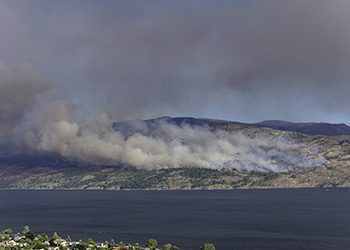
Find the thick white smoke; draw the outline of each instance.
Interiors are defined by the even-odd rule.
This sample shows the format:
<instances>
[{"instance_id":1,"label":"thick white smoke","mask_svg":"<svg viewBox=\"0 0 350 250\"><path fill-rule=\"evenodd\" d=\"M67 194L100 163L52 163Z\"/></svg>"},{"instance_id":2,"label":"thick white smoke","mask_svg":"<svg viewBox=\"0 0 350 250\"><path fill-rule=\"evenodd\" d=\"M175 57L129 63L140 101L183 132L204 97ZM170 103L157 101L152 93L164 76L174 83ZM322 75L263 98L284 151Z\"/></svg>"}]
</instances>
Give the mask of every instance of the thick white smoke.
<instances>
[{"instance_id":1,"label":"thick white smoke","mask_svg":"<svg viewBox=\"0 0 350 250\"><path fill-rule=\"evenodd\" d=\"M154 169L174 167L233 168L240 170L275 171L275 172L288 171L290 166L298 163L298 167L306 167L306 164L313 164L314 156L306 157L301 164L294 159L292 154L284 164L273 164L273 158L283 159L294 148L298 148L298 145L292 145L279 141L274 142L253 138L249 138L240 133L230 134L210 131L206 128L174 125L160 121L155 131L140 132L129 135L116 131L113 127L113 121L104 113L94 118L78 119L69 103L62 101L43 101L44 99L38 100L38 96L49 87L28 65L8 69L3 65L4 70L0 71L0 82L1 90L5 90L6 96L12 97L6 102L2 100L0 108L0 124L7 125L6 135L21 151L45 154L54 154L87 164L104 165L116 165L131 166L140 169ZM142 122L140 126L148 126ZM11 75L16 70L16 74Z\"/></svg>"}]
</instances>

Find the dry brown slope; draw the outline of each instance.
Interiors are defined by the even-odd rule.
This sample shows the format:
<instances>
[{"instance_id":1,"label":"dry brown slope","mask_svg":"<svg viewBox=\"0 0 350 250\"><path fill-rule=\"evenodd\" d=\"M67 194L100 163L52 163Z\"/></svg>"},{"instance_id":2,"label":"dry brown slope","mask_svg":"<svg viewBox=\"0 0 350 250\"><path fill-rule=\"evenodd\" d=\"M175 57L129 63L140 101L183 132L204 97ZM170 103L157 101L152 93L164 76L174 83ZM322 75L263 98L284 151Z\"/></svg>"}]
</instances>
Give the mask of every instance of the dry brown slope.
<instances>
[{"instance_id":1,"label":"dry brown slope","mask_svg":"<svg viewBox=\"0 0 350 250\"><path fill-rule=\"evenodd\" d=\"M235 133L240 132L251 138L263 138L268 141L282 140L299 145L295 152L289 152L298 155L314 153L317 157L322 157L326 160L324 164L318 165L288 173L260 173L256 172L246 173L235 171L223 171L207 169L190 168L172 169L165 169L154 171L142 171L122 170L116 167L77 166L71 163L63 167L48 161L42 161L29 167L22 163L18 165L14 163L1 163L0 170L0 188L5 189L155 189L159 190L188 189L223 189L246 188L267 188L332 187L350 187L350 136L322 136L308 135L292 132L288 132L242 124L213 125L210 129L227 133ZM278 159L274 159L276 164L284 164Z\"/></svg>"}]
</instances>

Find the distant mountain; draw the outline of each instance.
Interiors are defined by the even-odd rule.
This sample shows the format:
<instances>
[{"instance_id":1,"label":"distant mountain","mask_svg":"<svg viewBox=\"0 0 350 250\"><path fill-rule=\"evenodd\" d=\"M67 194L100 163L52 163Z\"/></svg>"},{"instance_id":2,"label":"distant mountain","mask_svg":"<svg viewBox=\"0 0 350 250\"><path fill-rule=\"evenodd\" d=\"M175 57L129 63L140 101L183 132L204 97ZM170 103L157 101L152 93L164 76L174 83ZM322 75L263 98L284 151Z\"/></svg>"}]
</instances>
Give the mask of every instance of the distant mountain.
<instances>
[{"instance_id":1,"label":"distant mountain","mask_svg":"<svg viewBox=\"0 0 350 250\"><path fill-rule=\"evenodd\" d=\"M114 123L113 126L116 130L127 136L131 135L135 133L142 133L147 134L154 130L158 129L160 125L164 123L166 124L170 124L178 126L188 125L193 127L197 126L202 127L207 127L217 125L232 124L239 123L237 122L228 121L224 120L208 119L188 117L174 117L164 116L162 117L145 120L134 120L119 122Z\"/></svg>"},{"instance_id":2,"label":"distant mountain","mask_svg":"<svg viewBox=\"0 0 350 250\"><path fill-rule=\"evenodd\" d=\"M181 125L203 126L207 126L221 124L235 123L239 123L239 122L223 120L213 119L202 118L186 117L175 117L163 116L158 118L143 120L133 120L121 122L116 122L115 125L118 126L120 125L134 123L134 124L143 123L148 125L151 126L158 124L161 122L163 122L180 126Z\"/></svg>"},{"instance_id":3,"label":"distant mountain","mask_svg":"<svg viewBox=\"0 0 350 250\"><path fill-rule=\"evenodd\" d=\"M124 133L125 134L131 134L135 132L145 132L156 129L162 122L179 126L183 125L209 127L228 125L232 124L262 127L275 129L276 130L296 132L311 135L326 135L330 136L341 135L350 135L350 127L343 123L341 124L321 123L312 122L308 123L283 121L279 120L269 120L256 123L244 123L233 121L210 119L187 117L171 117L165 116L159 118L144 120L135 120L123 122L118 122L113 125L115 129Z\"/></svg>"},{"instance_id":4,"label":"distant mountain","mask_svg":"<svg viewBox=\"0 0 350 250\"><path fill-rule=\"evenodd\" d=\"M98 166L82 164L54 155L17 154L7 145L0 145L0 189L142 189L223 189L246 188L329 187L350 187L350 127L344 124L314 123L297 123L282 121L267 121L251 124L230 121L209 119L199 119L191 117L160 117L155 119L120 122L114 123L113 128L122 133L126 138L134 133L140 133L152 136L162 136L160 127L163 123L178 126L204 127L221 135L228 136L239 133L251 139L257 138L266 142L255 149L254 147L248 152L252 158L256 153L265 152L269 163L288 169L290 171L280 173L274 172L241 171L234 168L222 169L214 169L196 168L192 166L146 171L138 171L127 166ZM245 164L236 158L231 162L235 164ZM287 150L284 145L291 145ZM275 144L276 140L282 144Z\"/></svg>"},{"instance_id":5,"label":"distant mountain","mask_svg":"<svg viewBox=\"0 0 350 250\"><path fill-rule=\"evenodd\" d=\"M213 119L200 118L186 117L177 117L171 118L173 117L163 116L165 117L161 117L154 119L144 120L145 123L153 123L161 121L169 123L180 126L181 125L201 126L208 126L217 125L228 124L239 123L239 122L223 120Z\"/></svg>"},{"instance_id":6,"label":"distant mountain","mask_svg":"<svg viewBox=\"0 0 350 250\"><path fill-rule=\"evenodd\" d=\"M319 122L321 123L298 123L285 121L275 120L269 120L252 124L259 127L266 127L279 130L286 131L290 131L302 133L312 135L327 135L331 136L340 135L350 135L350 127L343 123L341 124L334 124Z\"/></svg>"}]
</instances>

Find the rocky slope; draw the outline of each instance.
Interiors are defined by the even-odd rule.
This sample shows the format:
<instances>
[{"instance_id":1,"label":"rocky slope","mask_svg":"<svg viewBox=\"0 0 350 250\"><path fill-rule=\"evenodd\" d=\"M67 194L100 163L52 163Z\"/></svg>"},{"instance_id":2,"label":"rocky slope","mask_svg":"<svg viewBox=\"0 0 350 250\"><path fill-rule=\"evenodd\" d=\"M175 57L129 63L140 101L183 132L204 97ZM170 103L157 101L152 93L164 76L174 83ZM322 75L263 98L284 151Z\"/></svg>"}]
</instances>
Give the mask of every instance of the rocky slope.
<instances>
[{"instance_id":1,"label":"rocky slope","mask_svg":"<svg viewBox=\"0 0 350 250\"><path fill-rule=\"evenodd\" d=\"M209 130L228 135L235 133L241 133L250 138L258 138L267 142L263 150L273 156L268 160L273 164L286 167L290 170L284 173L264 172L244 172L233 169L205 169L189 167L164 169L149 171L139 171L134 169L117 166L93 166L81 165L63 158L52 155L41 156L33 155L8 155L4 149L0 159L0 189L7 189L137 189L223 189L246 188L273 188L306 187L350 187L350 135L334 135L336 136L306 134L293 131L286 131L256 125L206 119L182 118L174 118L165 117L158 118L177 125L186 123L195 126L206 126ZM157 129L155 120L149 120L145 122L150 126L139 127L133 125L132 129L127 123L116 123L114 127L127 133L133 134L136 127L139 133L151 133ZM295 145L286 149L281 155L278 146L272 143L277 141ZM297 167L304 164L308 164L306 168ZM327 131L332 126L327 124Z\"/></svg>"}]
</instances>

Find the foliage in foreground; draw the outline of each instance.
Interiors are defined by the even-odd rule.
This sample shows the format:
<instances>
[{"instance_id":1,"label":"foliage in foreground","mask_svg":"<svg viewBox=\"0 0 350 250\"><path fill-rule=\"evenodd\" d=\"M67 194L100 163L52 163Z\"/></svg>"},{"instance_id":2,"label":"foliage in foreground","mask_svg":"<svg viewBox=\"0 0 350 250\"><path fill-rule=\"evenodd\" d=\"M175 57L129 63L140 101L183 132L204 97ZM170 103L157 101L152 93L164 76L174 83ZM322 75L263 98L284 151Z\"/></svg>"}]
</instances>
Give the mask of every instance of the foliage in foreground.
<instances>
[{"instance_id":1,"label":"foliage in foreground","mask_svg":"<svg viewBox=\"0 0 350 250\"><path fill-rule=\"evenodd\" d=\"M36 250L40 249L47 250L53 250L58 248L60 250L85 250L89 249L96 250L94 249L105 250L124 250L128 249L133 250L143 250L147 248L141 246L137 243L133 245L130 244L126 245L121 240L119 244L115 243L113 239L110 242L106 241L103 243L95 243L90 237L87 243L82 242L82 240L76 241L72 241L69 234L66 239L63 239L55 232L52 237L47 236L45 233L36 235L29 229L29 226L25 226L22 233L13 234L13 231L9 228L1 231L0 236L0 250L28 250L32 249ZM152 238L148 240L145 244L146 247L151 250L159 250L157 240ZM214 244L207 243L200 247L201 250L215 250ZM166 250L181 250L177 247L173 246L168 242L163 249Z\"/></svg>"},{"instance_id":2,"label":"foliage in foreground","mask_svg":"<svg viewBox=\"0 0 350 250\"><path fill-rule=\"evenodd\" d=\"M201 246L200 249L203 250L215 250L215 246L214 245L210 243L206 243L206 244L203 245L205 246Z\"/></svg>"}]
</instances>

